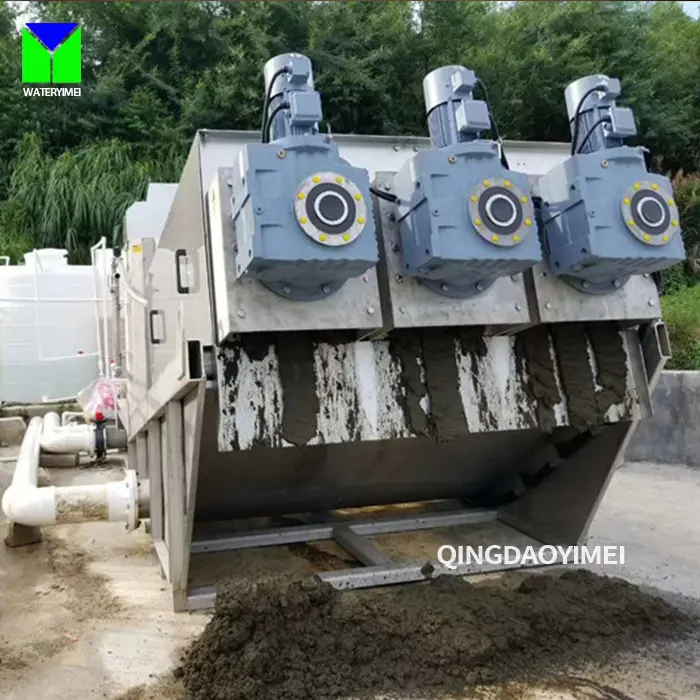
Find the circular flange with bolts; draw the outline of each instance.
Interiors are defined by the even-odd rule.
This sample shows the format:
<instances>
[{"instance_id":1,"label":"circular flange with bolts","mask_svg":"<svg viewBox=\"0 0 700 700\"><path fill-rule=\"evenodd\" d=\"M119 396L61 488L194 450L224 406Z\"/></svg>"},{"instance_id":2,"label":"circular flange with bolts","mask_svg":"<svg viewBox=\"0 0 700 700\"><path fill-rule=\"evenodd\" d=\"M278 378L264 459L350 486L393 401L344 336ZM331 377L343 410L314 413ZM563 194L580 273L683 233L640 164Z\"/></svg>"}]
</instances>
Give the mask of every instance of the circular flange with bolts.
<instances>
[{"instance_id":1,"label":"circular flange with bolts","mask_svg":"<svg viewBox=\"0 0 700 700\"><path fill-rule=\"evenodd\" d=\"M472 224L481 238L498 247L512 247L518 245L535 226L535 216L534 205L530 196L508 178L489 178L480 181L469 195L468 202L468 213Z\"/></svg>"},{"instance_id":2,"label":"circular flange with bolts","mask_svg":"<svg viewBox=\"0 0 700 700\"><path fill-rule=\"evenodd\" d=\"M344 176L331 172L320 172L307 177L296 191L294 206L295 217L300 228L312 239L318 243L330 247L337 247L350 244L360 236L368 221L368 212L365 198L355 183Z\"/></svg>"},{"instance_id":3,"label":"circular flange with bolts","mask_svg":"<svg viewBox=\"0 0 700 700\"><path fill-rule=\"evenodd\" d=\"M621 213L626 227L632 234L636 238L646 245L661 246L668 244L672 238L679 230L679 213L672 194L663 190L658 184L650 181L641 180L634 183L623 193L621 203Z\"/></svg>"}]
</instances>

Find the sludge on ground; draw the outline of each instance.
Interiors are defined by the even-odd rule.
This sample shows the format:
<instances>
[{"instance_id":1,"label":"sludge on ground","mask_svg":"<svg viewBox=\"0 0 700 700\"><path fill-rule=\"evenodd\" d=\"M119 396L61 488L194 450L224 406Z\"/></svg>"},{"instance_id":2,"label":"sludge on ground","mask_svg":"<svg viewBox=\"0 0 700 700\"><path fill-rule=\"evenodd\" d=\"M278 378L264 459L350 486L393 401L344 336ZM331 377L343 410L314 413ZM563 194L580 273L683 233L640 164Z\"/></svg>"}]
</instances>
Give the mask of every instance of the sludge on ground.
<instances>
[{"instance_id":1,"label":"sludge on ground","mask_svg":"<svg viewBox=\"0 0 700 700\"><path fill-rule=\"evenodd\" d=\"M696 634L698 620L621 579L602 577L580 569L554 575L505 574L496 582L471 583L455 577L440 577L428 583L340 593L315 577L287 576L229 583L220 589L213 618L185 656L180 672L190 700L324 700L353 697L447 698L477 684L501 684L528 679L541 680L581 664L607 662L614 655L653 641Z\"/></svg>"}]
</instances>

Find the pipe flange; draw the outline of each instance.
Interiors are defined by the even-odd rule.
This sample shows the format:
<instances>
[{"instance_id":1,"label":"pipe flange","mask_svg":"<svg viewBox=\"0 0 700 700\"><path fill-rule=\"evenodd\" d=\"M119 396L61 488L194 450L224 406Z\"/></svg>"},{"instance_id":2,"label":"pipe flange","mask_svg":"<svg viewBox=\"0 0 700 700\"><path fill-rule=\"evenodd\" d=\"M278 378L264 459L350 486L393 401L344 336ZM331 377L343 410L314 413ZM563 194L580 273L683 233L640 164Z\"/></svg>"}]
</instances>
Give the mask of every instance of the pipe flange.
<instances>
[{"instance_id":1,"label":"pipe flange","mask_svg":"<svg viewBox=\"0 0 700 700\"><path fill-rule=\"evenodd\" d=\"M320 172L310 176L302 182L295 195L294 210L296 219L303 232L322 246L338 247L350 244L360 236L368 221L368 212L365 198L359 188L348 178L332 172Z\"/></svg>"},{"instance_id":2,"label":"pipe flange","mask_svg":"<svg viewBox=\"0 0 700 700\"><path fill-rule=\"evenodd\" d=\"M489 178L479 182L468 197L468 214L472 224L479 236L493 245L500 247L514 247L523 241L528 234L536 225L534 205L531 198L519 187L507 178Z\"/></svg>"},{"instance_id":3,"label":"pipe flange","mask_svg":"<svg viewBox=\"0 0 700 700\"><path fill-rule=\"evenodd\" d=\"M137 474L135 470L131 469L125 469L124 486L127 490L127 495L126 530L133 531L137 529L140 523L139 514L139 487Z\"/></svg>"},{"instance_id":4,"label":"pipe flange","mask_svg":"<svg viewBox=\"0 0 700 700\"><path fill-rule=\"evenodd\" d=\"M107 450L106 437L106 421L102 420L95 420L94 424L95 436L95 450L97 459L100 460L104 458Z\"/></svg>"},{"instance_id":5,"label":"pipe flange","mask_svg":"<svg viewBox=\"0 0 700 700\"><path fill-rule=\"evenodd\" d=\"M623 194L621 202L621 212L625 226L632 235L646 245L661 246L668 244L679 230L679 212L672 194L654 182L644 180L640 180L631 185Z\"/></svg>"}]
</instances>

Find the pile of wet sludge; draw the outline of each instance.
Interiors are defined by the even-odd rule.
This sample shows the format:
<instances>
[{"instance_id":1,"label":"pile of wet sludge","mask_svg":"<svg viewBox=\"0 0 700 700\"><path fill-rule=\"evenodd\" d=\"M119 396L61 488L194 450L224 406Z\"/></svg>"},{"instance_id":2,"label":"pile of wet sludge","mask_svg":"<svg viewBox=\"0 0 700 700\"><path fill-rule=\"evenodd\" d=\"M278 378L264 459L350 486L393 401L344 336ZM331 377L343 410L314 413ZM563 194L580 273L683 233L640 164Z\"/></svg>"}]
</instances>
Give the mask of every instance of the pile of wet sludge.
<instances>
[{"instance_id":1,"label":"pile of wet sludge","mask_svg":"<svg viewBox=\"0 0 700 700\"><path fill-rule=\"evenodd\" d=\"M535 678L586 661L608 662L614 653L633 649L650 640L684 635L696 626L694 620L666 602L620 579L601 577L584 570L572 570L561 574L505 575L497 581L472 584L456 577L438 577L433 582L359 591L338 592L315 577L290 576L232 583L221 588L212 620L188 652L180 672L191 700L313 700L398 694L402 697L443 697L475 684L495 684Z\"/></svg>"}]
</instances>

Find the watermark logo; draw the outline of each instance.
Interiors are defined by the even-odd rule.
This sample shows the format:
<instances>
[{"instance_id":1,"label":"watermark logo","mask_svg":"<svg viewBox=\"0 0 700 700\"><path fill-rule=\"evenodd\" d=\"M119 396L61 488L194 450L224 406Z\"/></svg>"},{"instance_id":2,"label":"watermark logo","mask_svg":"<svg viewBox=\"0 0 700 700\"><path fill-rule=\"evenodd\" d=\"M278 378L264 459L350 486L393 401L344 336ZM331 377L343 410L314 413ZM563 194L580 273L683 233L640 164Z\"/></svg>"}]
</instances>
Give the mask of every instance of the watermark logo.
<instances>
[{"instance_id":1,"label":"watermark logo","mask_svg":"<svg viewBox=\"0 0 700 700\"><path fill-rule=\"evenodd\" d=\"M82 78L82 32L77 23L27 23L22 29L22 81L24 94L28 96L81 96L81 87L36 87L38 85L80 85ZM30 83L35 87L26 87Z\"/></svg>"},{"instance_id":2,"label":"watermark logo","mask_svg":"<svg viewBox=\"0 0 700 700\"><path fill-rule=\"evenodd\" d=\"M438 549L437 556L439 562L448 569L452 571L462 568L467 569L476 565L482 566L486 564L498 566L511 566L515 567L542 566L557 564L567 564L584 565L588 564L607 565L621 565L625 563L625 549L623 545L617 546L610 545L589 547L585 546L558 546L544 545L540 547L527 546L523 548L512 545L494 545L477 547L444 545Z\"/></svg>"}]
</instances>

